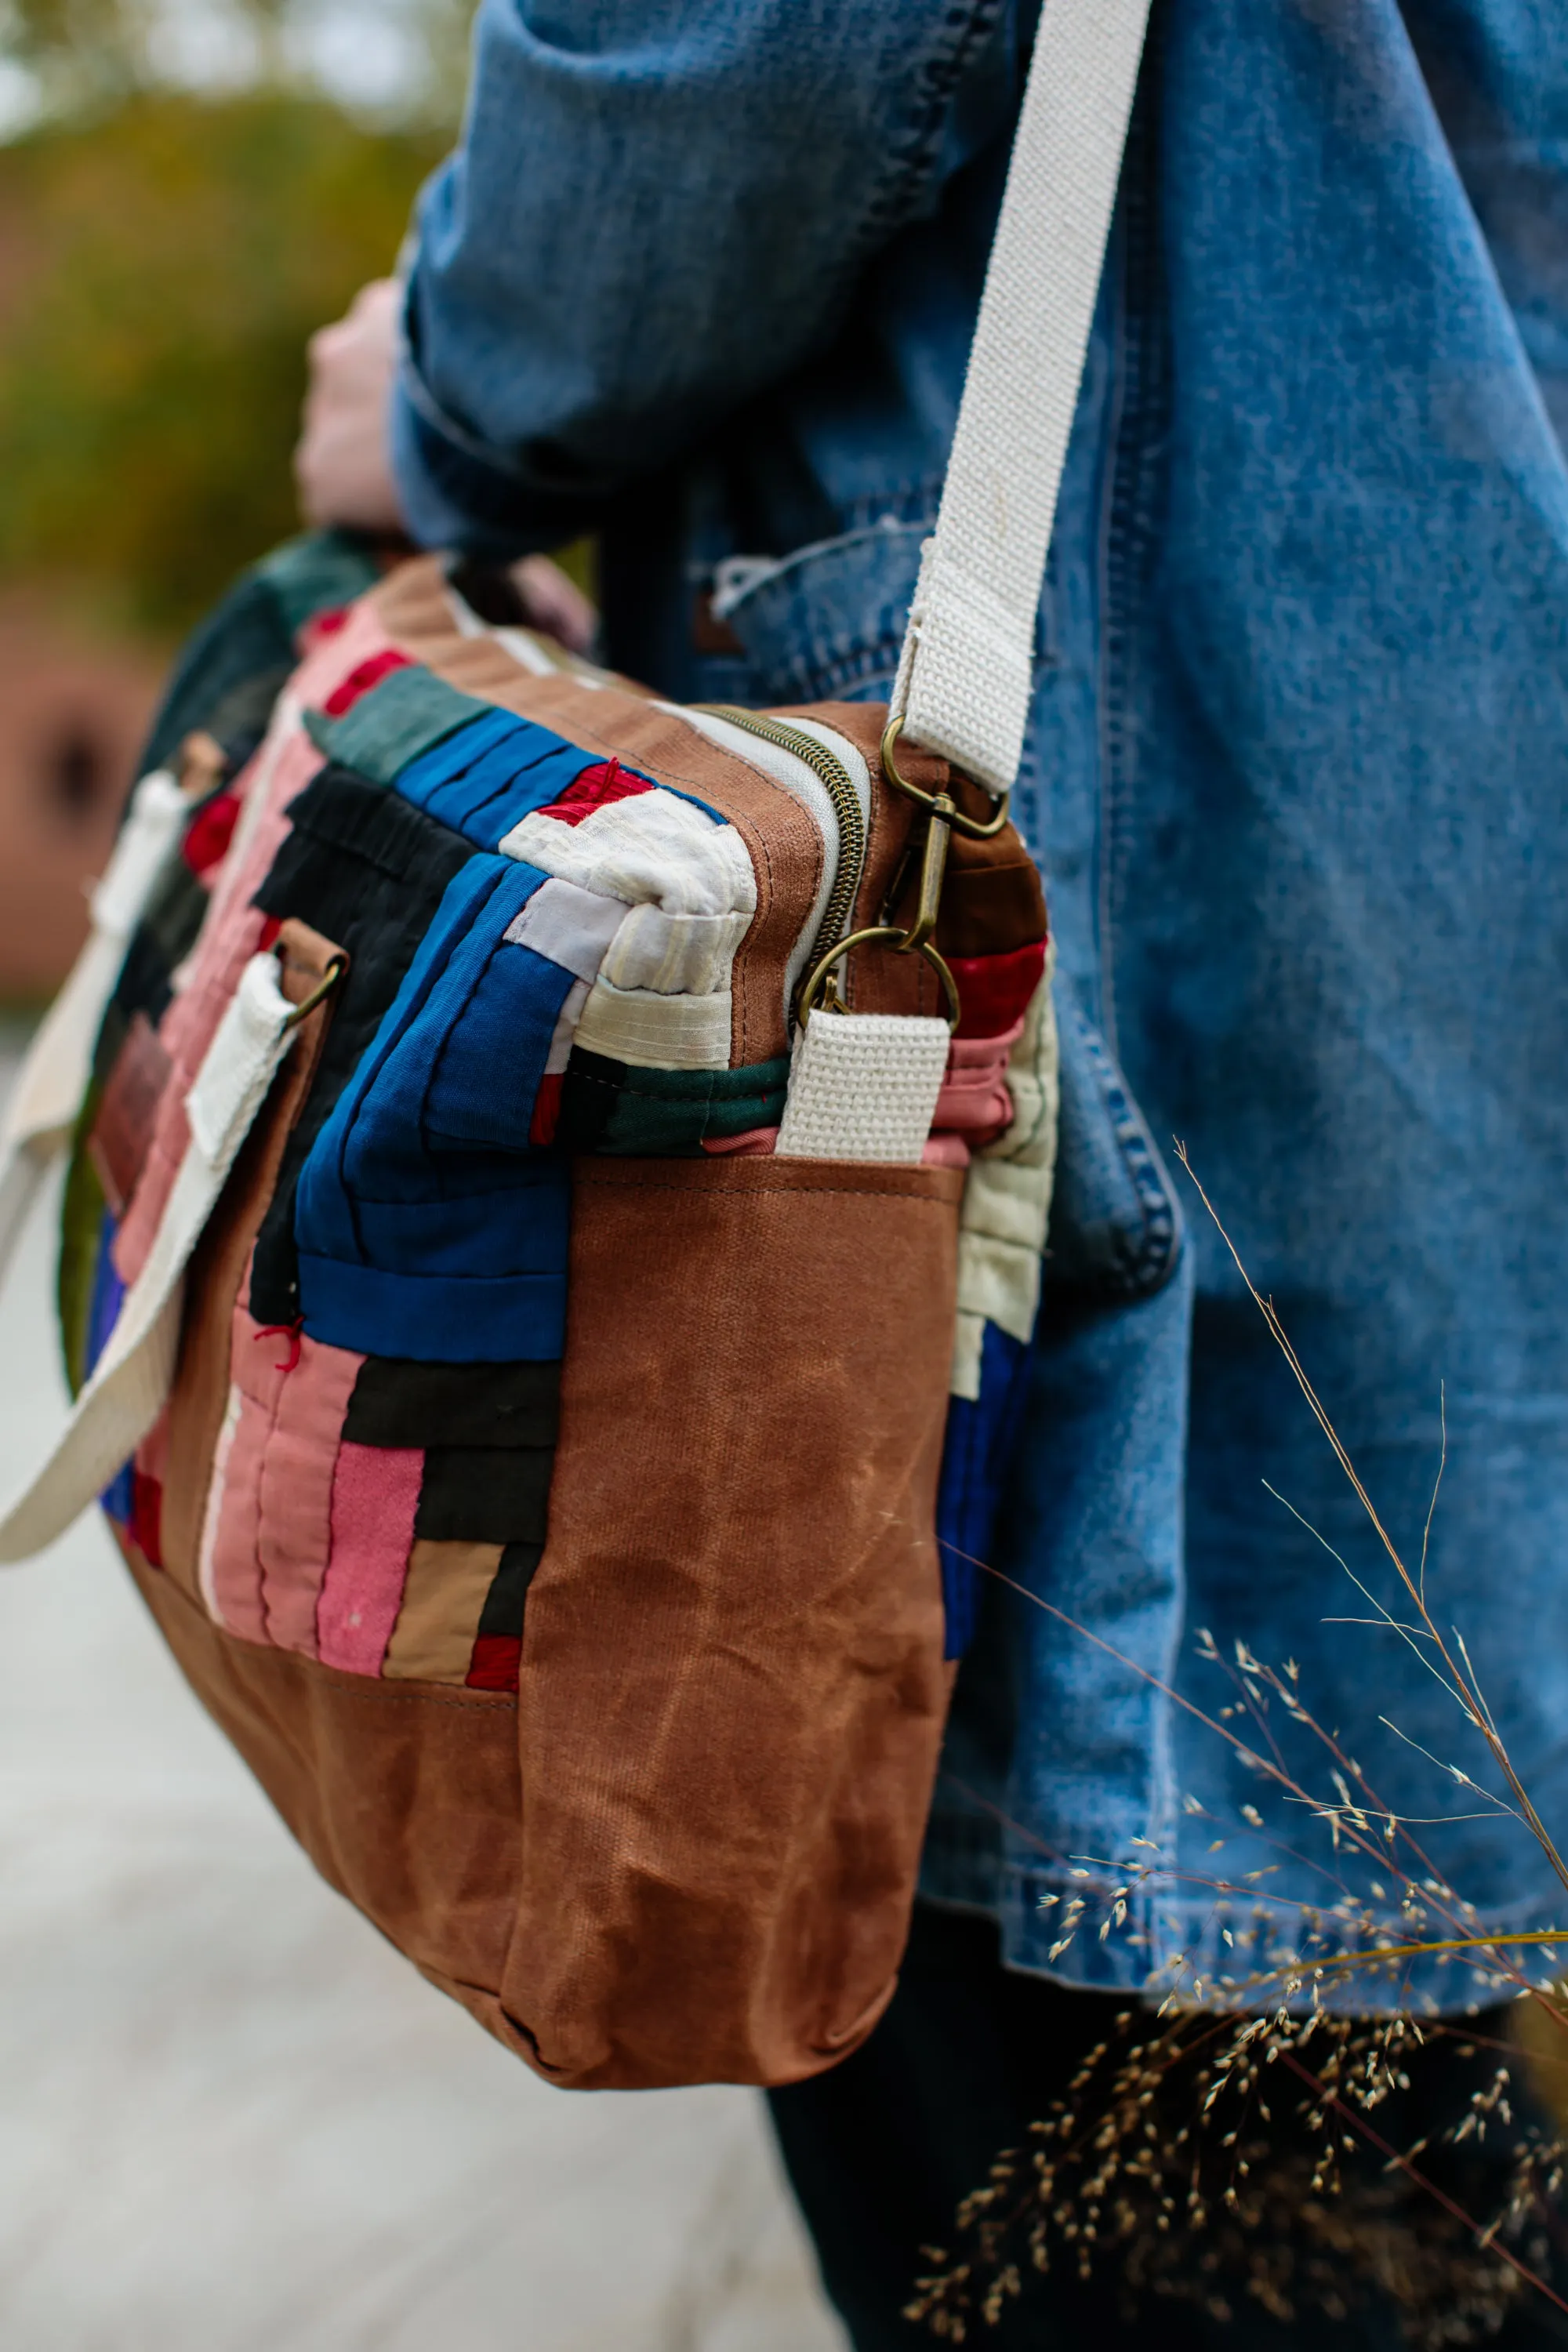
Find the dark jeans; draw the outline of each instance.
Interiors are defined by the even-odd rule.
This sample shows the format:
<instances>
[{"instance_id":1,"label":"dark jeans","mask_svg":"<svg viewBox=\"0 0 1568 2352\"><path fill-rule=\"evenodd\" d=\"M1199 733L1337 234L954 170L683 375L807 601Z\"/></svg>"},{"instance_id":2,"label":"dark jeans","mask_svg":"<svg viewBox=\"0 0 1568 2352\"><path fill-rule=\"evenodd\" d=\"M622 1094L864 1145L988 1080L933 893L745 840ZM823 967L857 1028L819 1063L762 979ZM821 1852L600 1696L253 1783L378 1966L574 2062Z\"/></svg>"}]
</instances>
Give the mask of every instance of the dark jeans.
<instances>
[{"instance_id":1,"label":"dark jeans","mask_svg":"<svg viewBox=\"0 0 1568 2352\"><path fill-rule=\"evenodd\" d=\"M1110 2032L1125 1999L1073 1991L1003 1969L990 1923L919 1906L900 1986L886 2016L863 2049L828 2074L770 2095L773 2123L793 2187L815 2240L825 2284L858 2352L916 2352L931 2333L901 2317L927 2246L954 2248L953 2210L1005 2149L1028 2146L1028 2128L1060 2096L1083 2053ZM1025 2267L1025 2292L994 2329L972 2318L965 2341L980 2352L1113 2352L1157 2345L1162 2352L1384 2352L1437 2338L1419 2326L1407 2333L1395 2300L1362 2261L1325 2282L1321 2242L1293 2288L1294 2319L1271 2316L1247 2290L1244 2273L1210 2282L1205 2294L1128 2300L1124 2263L1113 2255L1084 2286L1063 2262L1043 2277ZM1453 2037L1435 2037L1405 2061L1413 2088L1373 2116L1390 2144L1407 2147L1426 2128L1436 2141L1504 2061L1484 2047L1467 2060ZM1493 2117L1484 2147L1432 2151L1420 2161L1473 2215L1488 2220L1502 2197L1511 2136ZM1529 2289L1513 2300L1500 2333L1479 2338L1511 2352L1568 2345L1568 2319ZM1278 2064L1269 2070L1272 2131L1288 2160L1309 2147L1286 2076ZM1400 2197L1379 2160L1347 2155L1344 2208L1361 2195ZM1421 2230L1447 2231L1430 2196L1410 2189ZM1507 2013L1497 2010L1468 2021L1479 2037L1500 2037ZM1514 2063L1512 2105L1541 2122ZM1226 2321L1205 2307L1218 2293L1235 2315ZM1453 2251L1474 2263L1465 2232L1454 2230ZM1560 2294L1568 2268L1557 2256L1550 2273ZM1428 2287L1446 2252L1426 2256Z\"/></svg>"}]
</instances>

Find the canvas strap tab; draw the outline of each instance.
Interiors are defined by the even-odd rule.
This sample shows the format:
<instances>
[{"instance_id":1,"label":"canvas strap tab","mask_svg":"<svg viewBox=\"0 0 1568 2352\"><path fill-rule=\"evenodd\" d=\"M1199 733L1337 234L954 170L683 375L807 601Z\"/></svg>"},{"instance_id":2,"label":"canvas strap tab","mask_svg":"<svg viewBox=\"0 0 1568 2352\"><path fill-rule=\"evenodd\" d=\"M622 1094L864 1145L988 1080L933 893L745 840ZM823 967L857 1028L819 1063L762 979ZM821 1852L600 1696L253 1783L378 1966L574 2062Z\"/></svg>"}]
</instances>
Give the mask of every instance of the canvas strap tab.
<instances>
[{"instance_id":1,"label":"canvas strap tab","mask_svg":"<svg viewBox=\"0 0 1568 2352\"><path fill-rule=\"evenodd\" d=\"M926 1017L812 1011L796 1042L784 1113L776 1145L777 1157L906 1164L921 1162L947 1064L950 1038L946 1021Z\"/></svg>"},{"instance_id":2,"label":"canvas strap tab","mask_svg":"<svg viewBox=\"0 0 1568 2352\"><path fill-rule=\"evenodd\" d=\"M942 755L997 796L1012 788L1021 754L1031 695L1036 619L1058 495L1099 288L1145 31L1149 0L1045 0L972 350L935 533L926 544L891 705L910 740Z\"/></svg>"},{"instance_id":3,"label":"canvas strap tab","mask_svg":"<svg viewBox=\"0 0 1568 2352\"><path fill-rule=\"evenodd\" d=\"M63 1531L111 1480L154 1423L173 1382L179 1337L181 1286L185 1266L289 1044L296 1010L279 990L276 956L261 952L251 959L185 1099L190 1139L146 1261L126 1297L104 1350L47 1461L0 1519L0 1563L29 1559Z\"/></svg>"},{"instance_id":4,"label":"canvas strap tab","mask_svg":"<svg viewBox=\"0 0 1568 2352\"><path fill-rule=\"evenodd\" d=\"M109 866L92 894L90 935L67 981L37 1028L11 1092L0 1127L0 1281L9 1265L38 1183L69 1138L86 1092L96 1040L132 935L156 877L190 814L190 805L171 774L160 769L138 783Z\"/></svg>"}]
</instances>

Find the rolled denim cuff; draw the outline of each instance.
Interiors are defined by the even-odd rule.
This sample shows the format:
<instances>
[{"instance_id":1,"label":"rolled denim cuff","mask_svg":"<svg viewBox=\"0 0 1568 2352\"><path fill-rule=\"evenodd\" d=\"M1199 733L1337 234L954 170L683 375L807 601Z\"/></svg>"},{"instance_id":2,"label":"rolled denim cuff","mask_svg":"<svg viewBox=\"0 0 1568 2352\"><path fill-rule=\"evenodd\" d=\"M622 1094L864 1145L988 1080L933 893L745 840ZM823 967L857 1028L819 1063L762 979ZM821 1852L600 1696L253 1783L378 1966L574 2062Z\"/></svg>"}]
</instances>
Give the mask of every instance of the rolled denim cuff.
<instances>
[{"instance_id":1,"label":"rolled denim cuff","mask_svg":"<svg viewBox=\"0 0 1568 2352\"><path fill-rule=\"evenodd\" d=\"M415 541L426 547L455 547L483 557L504 560L558 541L541 520L538 501L501 466L481 454L469 437L439 410L410 362L405 362L392 394L389 421L391 463L406 526Z\"/></svg>"},{"instance_id":2,"label":"rolled denim cuff","mask_svg":"<svg viewBox=\"0 0 1568 2352\"><path fill-rule=\"evenodd\" d=\"M591 499L529 482L440 406L419 372L416 362L405 352L390 401L389 438L392 467L407 530L417 543L428 547L453 547L488 561L509 561L523 554L553 550L595 527L598 517Z\"/></svg>"}]
</instances>

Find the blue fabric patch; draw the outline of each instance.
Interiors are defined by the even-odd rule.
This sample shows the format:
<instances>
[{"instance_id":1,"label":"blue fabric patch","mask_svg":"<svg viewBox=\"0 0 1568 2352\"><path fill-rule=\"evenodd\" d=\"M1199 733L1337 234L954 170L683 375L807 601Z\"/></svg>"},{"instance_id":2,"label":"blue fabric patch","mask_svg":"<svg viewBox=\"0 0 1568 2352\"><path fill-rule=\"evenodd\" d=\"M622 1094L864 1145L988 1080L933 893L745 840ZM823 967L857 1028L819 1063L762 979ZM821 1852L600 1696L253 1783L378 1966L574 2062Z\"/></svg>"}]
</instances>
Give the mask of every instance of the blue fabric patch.
<instances>
[{"instance_id":1,"label":"blue fabric patch","mask_svg":"<svg viewBox=\"0 0 1568 2352\"><path fill-rule=\"evenodd\" d=\"M987 1320L982 1342L980 1396L974 1401L953 1397L950 1402L937 1503L936 1523L946 1622L944 1657L962 1657L974 1633L984 1564L989 1563L1003 1482L1015 1444L1026 1390L1026 1347Z\"/></svg>"},{"instance_id":2,"label":"blue fabric patch","mask_svg":"<svg viewBox=\"0 0 1568 2352\"><path fill-rule=\"evenodd\" d=\"M101 1356L117 1320L126 1290L112 1262L111 1247L118 1227L111 1213L106 1208L102 1216L89 1304L82 1378L85 1384ZM103 1491L100 1500L109 1517L121 1526L129 1525L132 1510L132 1465L128 1461Z\"/></svg>"},{"instance_id":3,"label":"blue fabric patch","mask_svg":"<svg viewBox=\"0 0 1568 2352\"><path fill-rule=\"evenodd\" d=\"M118 1228L111 1212L106 1208L103 1212L88 1318L83 1378L90 1377L114 1328L125 1294L125 1286L118 1274L112 1256L112 1245Z\"/></svg>"},{"instance_id":4,"label":"blue fabric patch","mask_svg":"<svg viewBox=\"0 0 1568 2352\"><path fill-rule=\"evenodd\" d=\"M316 1337L360 1352L427 1362L553 1361L564 1353L566 1272L481 1279L402 1275L314 1256L300 1249L300 1295L306 1328ZM560 1189L563 1222L566 1194L563 1181Z\"/></svg>"},{"instance_id":5,"label":"blue fabric patch","mask_svg":"<svg viewBox=\"0 0 1568 2352\"><path fill-rule=\"evenodd\" d=\"M454 878L370 1049L328 1118L301 1171L294 1212L305 1328L321 1341L367 1353L455 1361L554 1357L563 1346L569 1178L563 1159L529 1150L528 1132L552 1034L573 975L503 935L544 876L521 862L491 855L473 857Z\"/></svg>"},{"instance_id":6,"label":"blue fabric patch","mask_svg":"<svg viewBox=\"0 0 1568 2352\"><path fill-rule=\"evenodd\" d=\"M543 728L504 713L504 732L479 725L446 740L400 772L395 781L397 793L480 846L491 851L521 818L559 799L585 770L604 764L598 756L568 743Z\"/></svg>"},{"instance_id":7,"label":"blue fabric patch","mask_svg":"<svg viewBox=\"0 0 1568 2352\"><path fill-rule=\"evenodd\" d=\"M498 712L447 738L399 772L393 781L397 793L484 849L492 849L522 818L557 802L584 772L605 764L602 754L586 751L534 723ZM665 785L622 762L623 772L695 807L717 825L728 823L722 814L694 795Z\"/></svg>"}]
</instances>

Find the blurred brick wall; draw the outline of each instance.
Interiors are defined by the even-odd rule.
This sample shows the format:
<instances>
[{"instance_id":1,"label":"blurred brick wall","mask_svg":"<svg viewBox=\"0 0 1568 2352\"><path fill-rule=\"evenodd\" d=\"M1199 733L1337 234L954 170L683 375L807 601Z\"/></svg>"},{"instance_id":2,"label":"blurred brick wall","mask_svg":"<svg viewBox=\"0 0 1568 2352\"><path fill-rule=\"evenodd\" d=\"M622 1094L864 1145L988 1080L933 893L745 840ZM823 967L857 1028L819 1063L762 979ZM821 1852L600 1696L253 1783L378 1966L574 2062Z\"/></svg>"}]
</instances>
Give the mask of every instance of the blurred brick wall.
<instances>
[{"instance_id":1,"label":"blurred brick wall","mask_svg":"<svg viewBox=\"0 0 1568 2352\"><path fill-rule=\"evenodd\" d=\"M39 1001L51 993L68 969L87 932L86 887L103 868L159 688L162 667L152 656L100 644L18 607L0 610L0 1002Z\"/></svg>"}]
</instances>

